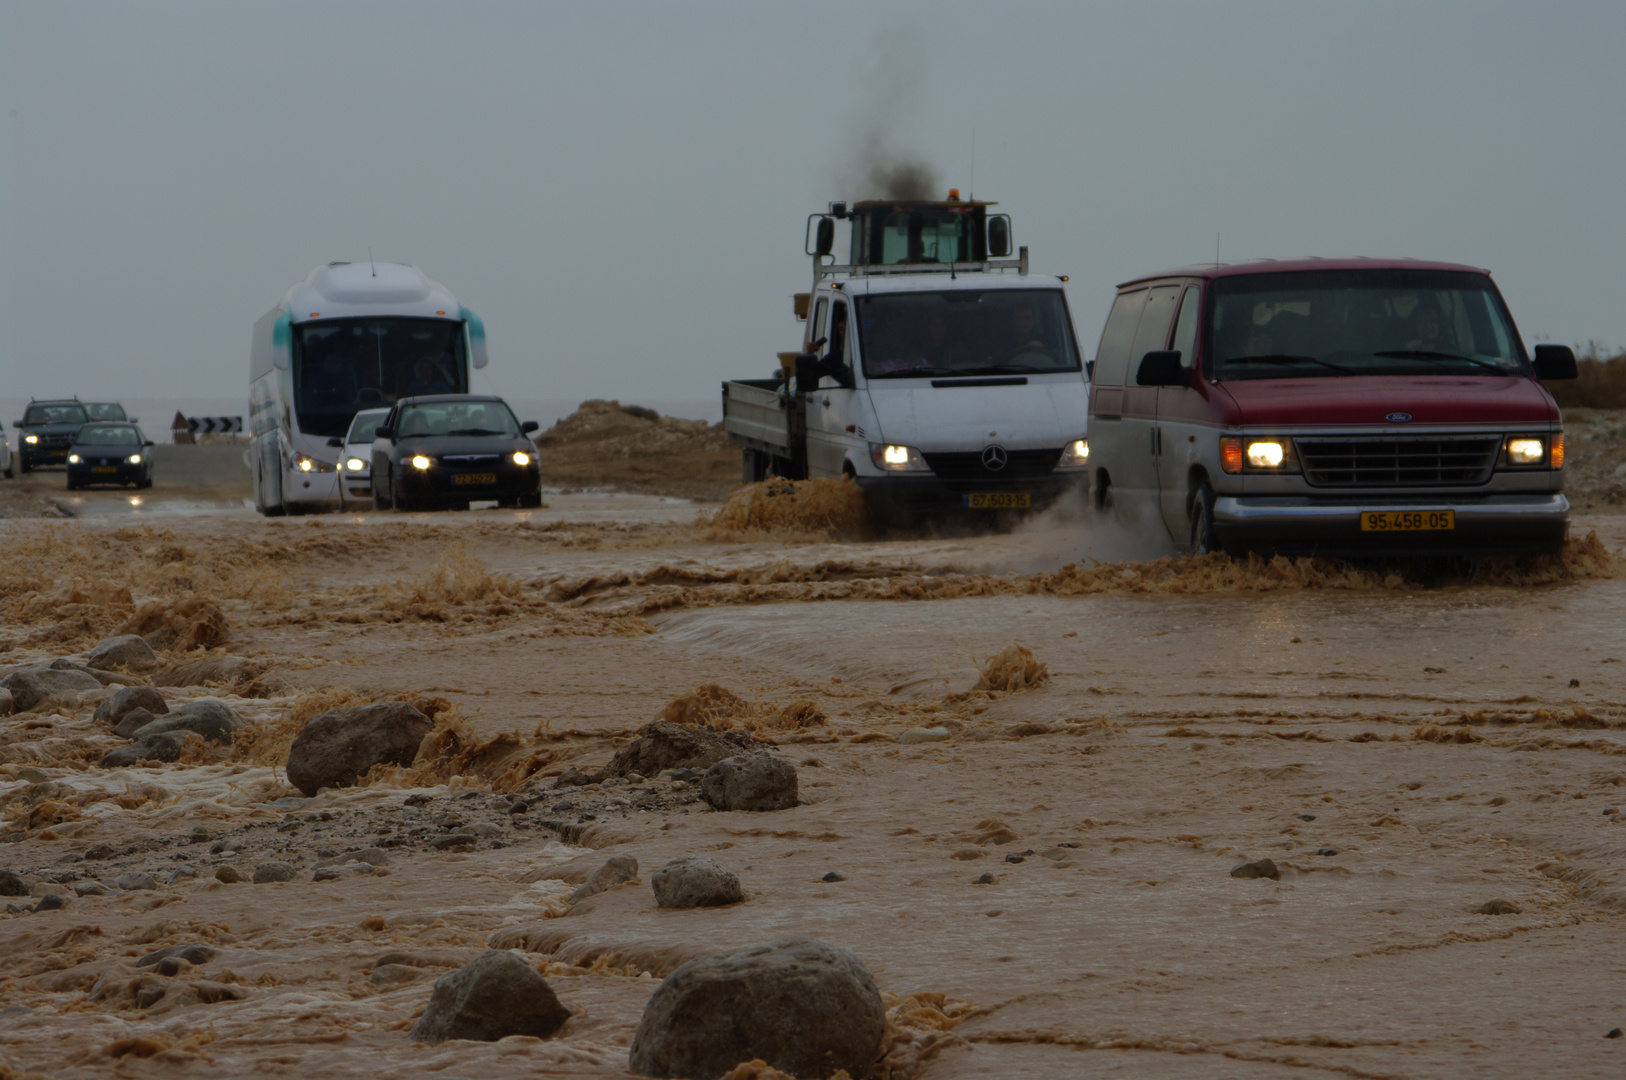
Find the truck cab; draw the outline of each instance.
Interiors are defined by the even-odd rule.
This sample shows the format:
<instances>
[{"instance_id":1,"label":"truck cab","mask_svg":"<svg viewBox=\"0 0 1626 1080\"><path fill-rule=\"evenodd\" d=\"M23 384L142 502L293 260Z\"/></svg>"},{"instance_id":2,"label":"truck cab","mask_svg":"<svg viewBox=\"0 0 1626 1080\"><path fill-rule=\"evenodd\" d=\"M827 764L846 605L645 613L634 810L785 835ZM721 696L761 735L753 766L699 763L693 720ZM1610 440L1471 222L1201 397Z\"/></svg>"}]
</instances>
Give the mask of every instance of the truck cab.
<instances>
[{"instance_id":1,"label":"truck cab","mask_svg":"<svg viewBox=\"0 0 1626 1080\"><path fill-rule=\"evenodd\" d=\"M772 378L723 383L724 426L743 451L743 480L751 482L768 476L850 478L861 486L872 514L885 524L905 524L927 514L963 511L1031 510L1046 505L1087 478L1085 427L1089 389L1061 278L1029 273L1026 248L1011 260L1009 218L988 213L989 202L961 201L953 191L945 202L879 201L832 205L830 213L810 216L807 252L813 259L813 288L795 299L797 316L805 322L799 351L780 354L781 368ZM837 223L847 226L848 263L831 263Z\"/></svg>"}]
</instances>

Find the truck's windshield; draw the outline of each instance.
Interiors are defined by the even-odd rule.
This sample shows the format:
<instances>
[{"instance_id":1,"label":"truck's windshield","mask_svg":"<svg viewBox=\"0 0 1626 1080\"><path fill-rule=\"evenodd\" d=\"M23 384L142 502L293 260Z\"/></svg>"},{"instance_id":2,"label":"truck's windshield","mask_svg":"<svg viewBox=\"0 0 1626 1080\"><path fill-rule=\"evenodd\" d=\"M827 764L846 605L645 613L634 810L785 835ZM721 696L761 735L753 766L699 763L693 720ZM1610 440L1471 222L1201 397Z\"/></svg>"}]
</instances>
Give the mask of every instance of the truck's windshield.
<instances>
[{"instance_id":1,"label":"truck's windshield","mask_svg":"<svg viewBox=\"0 0 1626 1080\"><path fill-rule=\"evenodd\" d=\"M1524 353L1500 298L1486 276L1462 272L1394 270L1293 272L1218 278L1214 283L1209 335L1212 377L1222 380L1365 375L1468 373L1522 374L1525 369Z\"/></svg>"},{"instance_id":2,"label":"truck's windshield","mask_svg":"<svg viewBox=\"0 0 1626 1080\"><path fill-rule=\"evenodd\" d=\"M872 378L1051 373L1080 370L1080 361L1062 292L1054 289L1017 290L1001 289L882 294L857 298L860 345L866 374Z\"/></svg>"},{"instance_id":3,"label":"truck's windshield","mask_svg":"<svg viewBox=\"0 0 1626 1080\"><path fill-rule=\"evenodd\" d=\"M293 388L300 431L323 437L344 436L356 411L394 402L404 396L467 392L467 366L463 323L450 320L396 317L327 320L297 325Z\"/></svg>"},{"instance_id":4,"label":"truck's windshield","mask_svg":"<svg viewBox=\"0 0 1626 1080\"><path fill-rule=\"evenodd\" d=\"M34 426L60 424L85 424L88 418L83 407L78 404L63 404L61 405L31 405L27 410L24 417L24 426Z\"/></svg>"}]
</instances>

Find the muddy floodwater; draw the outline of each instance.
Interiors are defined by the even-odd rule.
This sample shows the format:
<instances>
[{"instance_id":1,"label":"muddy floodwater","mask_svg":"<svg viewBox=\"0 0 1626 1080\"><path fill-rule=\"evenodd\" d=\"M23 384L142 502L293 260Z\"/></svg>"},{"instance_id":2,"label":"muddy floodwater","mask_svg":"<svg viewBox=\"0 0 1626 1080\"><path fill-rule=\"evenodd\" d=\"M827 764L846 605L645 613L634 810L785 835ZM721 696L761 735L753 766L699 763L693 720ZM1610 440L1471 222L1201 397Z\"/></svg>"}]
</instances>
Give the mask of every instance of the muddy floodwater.
<instances>
[{"instance_id":1,"label":"muddy floodwater","mask_svg":"<svg viewBox=\"0 0 1626 1080\"><path fill-rule=\"evenodd\" d=\"M543 510L259 519L223 490L178 513L98 511L93 492L66 517L0 520L0 675L134 631L157 643L161 665L0 719L0 864L28 887L0 919L0 1077L620 1077L642 1009L661 979L686 960L799 932L851 949L875 974L891 1017L877 1077L1619 1077L1626 1068L1626 928L1626 588L1626 515L1583 515L1563 556L1441 568L1188 559L1113 564L1137 543L1133 530L1056 515L1010 534L876 538L649 495L550 494ZM682 778L555 788L568 769L591 773L661 714L747 730L797 766L801 806L765 813L712 812ZM436 978L490 947L509 948L539 967L573 1016L554 1038L417 1044L407 1035ZM294 733L324 708L395 698L413 701L436 721L413 766L377 767L362 785L302 798L282 771ZM123 683L153 683L171 703L218 697L246 724L229 747L195 740L176 763L100 768L121 740L92 714ZM739 875L743 904L676 911L656 908L648 879L667 860L703 853ZM613 854L636 857L640 879L569 906L572 881ZM164 946L193 944L197 961L138 962ZM291 881L247 880L270 861L293 867ZM1231 874L1268 858L1277 877Z\"/></svg>"}]
</instances>

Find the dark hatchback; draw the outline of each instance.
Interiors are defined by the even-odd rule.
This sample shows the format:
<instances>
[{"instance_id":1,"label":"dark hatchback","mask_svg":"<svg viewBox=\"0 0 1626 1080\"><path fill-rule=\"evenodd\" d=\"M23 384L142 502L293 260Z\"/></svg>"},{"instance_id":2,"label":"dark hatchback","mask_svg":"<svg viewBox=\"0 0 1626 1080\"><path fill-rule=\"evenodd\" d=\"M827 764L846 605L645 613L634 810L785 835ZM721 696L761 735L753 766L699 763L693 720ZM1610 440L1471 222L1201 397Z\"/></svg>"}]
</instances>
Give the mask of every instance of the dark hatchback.
<instances>
[{"instance_id":1,"label":"dark hatchback","mask_svg":"<svg viewBox=\"0 0 1626 1080\"><path fill-rule=\"evenodd\" d=\"M140 488L152 487L151 443L134 423L90 422L80 428L67 456L67 488L71 490L94 484L130 484Z\"/></svg>"},{"instance_id":2,"label":"dark hatchback","mask_svg":"<svg viewBox=\"0 0 1626 1080\"><path fill-rule=\"evenodd\" d=\"M541 506L540 470L535 447L526 435L539 427L534 421L520 424L502 398L476 395L433 395L400 399L377 430L372 450L371 480L377 509L466 508L471 501L496 500L501 506L515 508Z\"/></svg>"},{"instance_id":3,"label":"dark hatchback","mask_svg":"<svg viewBox=\"0 0 1626 1080\"><path fill-rule=\"evenodd\" d=\"M85 406L77 400L56 400L52 401L34 401L29 404L22 419L13 423L20 431L17 450L19 470L25 473L42 465L65 463L76 433L89 419Z\"/></svg>"}]
</instances>

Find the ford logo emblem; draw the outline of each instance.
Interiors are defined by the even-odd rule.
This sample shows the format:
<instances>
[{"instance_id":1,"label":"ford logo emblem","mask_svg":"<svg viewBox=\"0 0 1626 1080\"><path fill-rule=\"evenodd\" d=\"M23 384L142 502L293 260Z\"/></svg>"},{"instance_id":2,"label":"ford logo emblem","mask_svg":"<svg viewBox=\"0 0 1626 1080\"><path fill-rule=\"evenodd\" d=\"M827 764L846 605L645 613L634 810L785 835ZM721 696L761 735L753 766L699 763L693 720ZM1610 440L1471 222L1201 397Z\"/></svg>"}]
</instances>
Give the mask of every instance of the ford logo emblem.
<instances>
[{"instance_id":1,"label":"ford logo emblem","mask_svg":"<svg viewBox=\"0 0 1626 1080\"><path fill-rule=\"evenodd\" d=\"M1392 423L1400 423L1409 422L1412 418L1411 414L1399 411L1390 413L1385 416L1385 420Z\"/></svg>"},{"instance_id":2,"label":"ford logo emblem","mask_svg":"<svg viewBox=\"0 0 1626 1080\"><path fill-rule=\"evenodd\" d=\"M981 463L987 471L998 471L1003 469L1007 463L1008 457L1006 450L1001 446L994 444L986 447L983 451L981 457Z\"/></svg>"}]
</instances>

